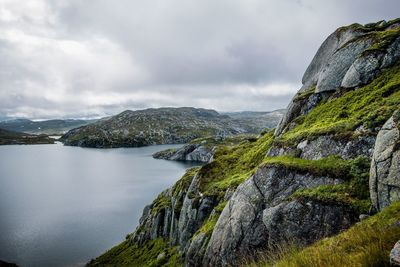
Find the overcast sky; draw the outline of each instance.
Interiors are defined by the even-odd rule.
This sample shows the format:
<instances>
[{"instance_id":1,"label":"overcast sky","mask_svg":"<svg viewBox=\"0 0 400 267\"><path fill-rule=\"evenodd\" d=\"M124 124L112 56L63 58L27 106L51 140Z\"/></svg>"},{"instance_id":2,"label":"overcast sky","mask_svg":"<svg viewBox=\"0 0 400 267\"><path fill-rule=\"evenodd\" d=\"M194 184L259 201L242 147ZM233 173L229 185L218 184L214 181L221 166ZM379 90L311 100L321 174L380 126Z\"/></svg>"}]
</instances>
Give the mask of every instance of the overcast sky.
<instances>
[{"instance_id":1,"label":"overcast sky","mask_svg":"<svg viewBox=\"0 0 400 267\"><path fill-rule=\"evenodd\" d=\"M271 110L286 107L292 96L299 88L302 75L323 40L338 27L356 22L365 23L400 17L400 0L179 0L24 0L0 0L0 116L14 116L38 119L65 117L85 117L109 115L128 109L168 106L190 106L212 108L220 111Z\"/></svg>"}]
</instances>

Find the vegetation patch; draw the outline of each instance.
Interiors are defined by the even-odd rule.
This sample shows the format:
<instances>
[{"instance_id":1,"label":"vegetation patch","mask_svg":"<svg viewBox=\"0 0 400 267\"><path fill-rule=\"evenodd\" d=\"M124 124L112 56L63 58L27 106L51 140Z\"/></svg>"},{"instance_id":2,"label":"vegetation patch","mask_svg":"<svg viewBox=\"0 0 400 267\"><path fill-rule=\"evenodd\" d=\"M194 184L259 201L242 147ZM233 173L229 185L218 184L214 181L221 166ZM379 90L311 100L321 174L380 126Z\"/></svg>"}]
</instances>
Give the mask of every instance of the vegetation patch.
<instances>
[{"instance_id":1,"label":"vegetation patch","mask_svg":"<svg viewBox=\"0 0 400 267\"><path fill-rule=\"evenodd\" d=\"M288 200L301 199L310 199L320 201L326 203L344 205L349 207L359 214L362 213L367 213L370 207L369 184L369 174L370 162L368 158L360 156L354 159L346 161L342 160L343 162L337 164L343 166L334 172L340 173L347 172L341 177L346 177L347 181L341 184L327 185L322 185L314 188L300 189L290 196ZM319 161L325 161L320 165L324 166L321 170L328 168L326 162L335 163L327 158ZM313 164L318 164L316 160ZM334 166L335 170L338 166Z\"/></svg>"},{"instance_id":2,"label":"vegetation patch","mask_svg":"<svg viewBox=\"0 0 400 267\"><path fill-rule=\"evenodd\" d=\"M343 184L331 185L324 185L320 186L310 189L301 189L295 192L288 200L301 199L307 199L316 200L324 203L344 205L349 207L359 214L368 212L371 203L369 199L359 199L351 193L351 187L348 182Z\"/></svg>"},{"instance_id":3,"label":"vegetation patch","mask_svg":"<svg viewBox=\"0 0 400 267\"><path fill-rule=\"evenodd\" d=\"M340 97L323 102L312 110L306 115L300 117L297 121L297 126L285 133L279 142L296 142L306 139L311 139L316 136L327 134L332 134L352 132L359 126L363 126L374 131L376 127L381 127L386 121L400 105L400 64L397 64L384 72L366 86L346 92Z\"/></svg>"},{"instance_id":4,"label":"vegetation patch","mask_svg":"<svg viewBox=\"0 0 400 267\"><path fill-rule=\"evenodd\" d=\"M273 130L255 140L246 140L232 147L223 145L218 147L214 155L214 160L206 165L202 166L198 173L200 184L200 190L204 195L217 197L215 199L222 199L227 189L232 188L234 189L241 183L251 175L263 160L273 141Z\"/></svg>"},{"instance_id":5,"label":"vegetation patch","mask_svg":"<svg viewBox=\"0 0 400 267\"><path fill-rule=\"evenodd\" d=\"M194 238L200 234L202 233L208 236L211 236L212 233L220 215L228 202L229 201L221 201L214 209L214 211L205 221L202 226L193 236L193 238Z\"/></svg>"},{"instance_id":6,"label":"vegetation patch","mask_svg":"<svg viewBox=\"0 0 400 267\"><path fill-rule=\"evenodd\" d=\"M168 207L172 206L172 201L171 197L172 196L176 198L177 202L175 205L175 210L179 213L182 206L183 199L178 199L178 195L188 189L193 178L197 173L201 167L195 167L187 170L185 174L176 182L172 188L172 193L170 197L167 190L159 194L155 200L153 201L152 206L151 213L155 214Z\"/></svg>"},{"instance_id":7,"label":"vegetation patch","mask_svg":"<svg viewBox=\"0 0 400 267\"><path fill-rule=\"evenodd\" d=\"M268 157L262 162L267 166L281 166L290 169L295 170L302 173L309 173L318 176L329 176L339 178L345 180L350 178L351 160L344 160L337 156L331 156L317 160L308 160L295 157L285 156L279 156L275 157Z\"/></svg>"},{"instance_id":8,"label":"vegetation patch","mask_svg":"<svg viewBox=\"0 0 400 267\"><path fill-rule=\"evenodd\" d=\"M177 248L169 246L167 242L160 238L149 241L142 245L131 244L129 241L125 241L111 249L99 257L89 262L87 266L105 266L109 267L130 266L164 267L169 267L182 266L181 257Z\"/></svg>"},{"instance_id":9,"label":"vegetation patch","mask_svg":"<svg viewBox=\"0 0 400 267\"><path fill-rule=\"evenodd\" d=\"M273 253L267 253L261 256L262 259L255 263L248 264L248 266L259 267L264 266L285 267L326 266L334 267L351 266L390 266L389 259L389 255L390 251L394 245L400 238L400 227L399 223L400 217L400 202L396 202L379 213L355 225L348 230L330 238L326 238L304 249L297 248L289 245L277 248Z\"/></svg>"}]
</instances>

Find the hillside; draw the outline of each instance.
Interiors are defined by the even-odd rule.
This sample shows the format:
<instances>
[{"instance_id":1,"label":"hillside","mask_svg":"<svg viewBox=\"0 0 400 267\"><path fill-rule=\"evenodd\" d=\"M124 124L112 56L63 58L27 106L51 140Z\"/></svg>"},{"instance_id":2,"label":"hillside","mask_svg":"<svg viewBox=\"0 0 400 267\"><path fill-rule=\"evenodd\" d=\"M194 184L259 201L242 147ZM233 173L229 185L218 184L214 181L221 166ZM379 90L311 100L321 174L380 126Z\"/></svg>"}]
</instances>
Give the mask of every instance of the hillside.
<instances>
[{"instance_id":1,"label":"hillside","mask_svg":"<svg viewBox=\"0 0 400 267\"><path fill-rule=\"evenodd\" d=\"M172 187L162 192L149 206L145 207L137 228L126 240L89 263L89 266L239 266L252 262L262 266L277 262L279 266L325 266L364 266L372 261L371 266L389 266L389 252L399 238L400 158L400 19L388 22L382 21L365 25L355 24L339 28L324 41L303 76L302 87L289 104L288 111L275 130L263 133L257 138L244 140L234 145L221 144L216 147L212 160L203 166L191 169ZM360 219L372 217L360 223Z\"/></svg>"},{"instance_id":2,"label":"hillside","mask_svg":"<svg viewBox=\"0 0 400 267\"><path fill-rule=\"evenodd\" d=\"M25 144L54 144L54 139L51 138L46 135L36 135L18 132L14 132L5 130L4 129L0 129L0 145L4 145Z\"/></svg>"},{"instance_id":3,"label":"hillside","mask_svg":"<svg viewBox=\"0 0 400 267\"><path fill-rule=\"evenodd\" d=\"M283 116L284 116L286 112L285 108L273 111L267 112L256 112L252 111L236 112L232 112L224 113L222 114L227 115L232 118L240 124L247 128L250 128L252 133L259 133L266 129L271 129L276 127Z\"/></svg>"},{"instance_id":4,"label":"hillside","mask_svg":"<svg viewBox=\"0 0 400 267\"><path fill-rule=\"evenodd\" d=\"M54 120L34 121L26 119L13 119L11 120L0 121L0 128L10 131L23 132L33 134L61 135L70 129L78 127L94 122L94 120L76 120L72 119L64 120L58 119L60 120Z\"/></svg>"},{"instance_id":5,"label":"hillside","mask_svg":"<svg viewBox=\"0 0 400 267\"><path fill-rule=\"evenodd\" d=\"M128 110L121 113L106 120L101 121L69 131L62 138L65 145L81 146L88 147L134 147L159 144L165 144L186 143L194 139L202 137L211 136L221 137L244 133L253 133L261 128L254 123L247 124L242 121L238 121L226 115L222 115L213 110L191 108L186 107L184 108L164 108L133 111Z\"/></svg>"}]
</instances>

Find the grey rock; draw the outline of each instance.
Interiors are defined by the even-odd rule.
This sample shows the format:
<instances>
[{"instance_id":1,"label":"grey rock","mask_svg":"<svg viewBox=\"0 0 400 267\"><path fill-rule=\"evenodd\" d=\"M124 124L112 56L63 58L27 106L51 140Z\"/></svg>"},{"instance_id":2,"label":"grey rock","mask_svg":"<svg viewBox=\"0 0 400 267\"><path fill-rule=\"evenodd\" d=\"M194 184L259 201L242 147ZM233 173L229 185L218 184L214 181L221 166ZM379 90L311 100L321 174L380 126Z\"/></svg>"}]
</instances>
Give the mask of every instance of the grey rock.
<instances>
[{"instance_id":1,"label":"grey rock","mask_svg":"<svg viewBox=\"0 0 400 267\"><path fill-rule=\"evenodd\" d=\"M308 114L309 112L323 100L329 97L333 93L331 92L312 93L305 97L302 88L294 97L287 107L287 111L279 123L275 131L275 135L277 136L290 129L296 126L294 119L302 115ZM305 91L310 90L314 91L314 87L311 87L304 89Z\"/></svg>"},{"instance_id":2,"label":"grey rock","mask_svg":"<svg viewBox=\"0 0 400 267\"><path fill-rule=\"evenodd\" d=\"M208 266L225 266L238 264L238 255L245 254L255 249L259 249L265 246L268 240L268 229L263 220L263 212L264 210L278 205L299 188L309 188L324 184L334 184L342 181L328 177L318 177L308 174L301 174L283 167L271 167L265 166L260 168L255 175L239 186L222 212L217 222L210 240L205 261Z\"/></svg>"},{"instance_id":3,"label":"grey rock","mask_svg":"<svg viewBox=\"0 0 400 267\"><path fill-rule=\"evenodd\" d=\"M166 256L165 252L160 253L157 257L157 261L164 259Z\"/></svg>"},{"instance_id":4,"label":"grey rock","mask_svg":"<svg viewBox=\"0 0 400 267\"><path fill-rule=\"evenodd\" d=\"M390 262L391 266L400 266L400 240L398 241L397 241L390 253Z\"/></svg>"},{"instance_id":5,"label":"grey rock","mask_svg":"<svg viewBox=\"0 0 400 267\"><path fill-rule=\"evenodd\" d=\"M372 204L378 211L389 205L393 202L400 200L400 145L399 122L400 112L396 111L392 117L387 121L379 132L376 140L375 147L371 164L370 175L370 192Z\"/></svg>"},{"instance_id":6,"label":"grey rock","mask_svg":"<svg viewBox=\"0 0 400 267\"><path fill-rule=\"evenodd\" d=\"M334 53L343 45L349 41L363 34L363 32L351 27L346 28L341 28L337 30L333 33L324 41L311 62L303 76L302 83L306 85L315 84L317 83L319 76Z\"/></svg>"},{"instance_id":7,"label":"grey rock","mask_svg":"<svg viewBox=\"0 0 400 267\"><path fill-rule=\"evenodd\" d=\"M185 247L192 236L193 236L210 214L217 203L214 199L207 197L203 197L201 193L198 189L198 177L196 176L192 181L184 200L181 210L179 219L178 224L179 236L179 243L181 247Z\"/></svg>"},{"instance_id":8,"label":"grey rock","mask_svg":"<svg viewBox=\"0 0 400 267\"><path fill-rule=\"evenodd\" d=\"M302 81L303 85L288 106L287 112L278 125L275 131L275 136L279 136L296 125L294 120L300 116L306 114L318 104L321 100L325 99L342 87L347 88L357 87L368 83L378 75L382 70L391 66L400 60L400 37L394 38L386 48L382 50L376 50L366 51L378 41L374 33L366 27L359 27L362 25L352 25L339 29L329 36L321 46L304 74ZM315 90L304 99L299 97L310 90ZM384 30L385 26L374 24L374 27L381 27L380 30ZM398 27L397 22L387 27Z\"/></svg>"},{"instance_id":9,"label":"grey rock","mask_svg":"<svg viewBox=\"0 0 400 267\"><path fill-rule=\"evenodd\" d=\"M345 206L330 204L326 204L316 201L302 201L296 200L289 202L284 202L276 206L270 208L263 211L263 221L267 229L268 235L268 246L273 246L277 244L284 244L288 242L295 242L299 245L308 245L315 241L337 233L348 228L357 221L357 217L354 211Z\"/></svg>"},{"instance_id":10,"label":"grey rock","mask_svg":"<svg viewBox=\"0 0 400 267\"><path fill-rule=\"evenodd\" d=\"M386 50L375 50L367 53L363 53L360 57L356 59L348 70L342 82L341 86L348 88L355 87L367 84L373 80L381 71L383 69L391 66L400 59L400 38L397 38L390 44Z\"/></svg>"},{"instance_id":11,"label":"grey rock","mask_svg":"<svg viewBox=\"0 0 400 267\"><path fill-rule=\"evenodd\" d=\"M195 236L191 242L189 247L187 250L185 258L185 266L188 267L201 266L205 252L206 252L207 247L210 237L203 233L201 233L196 236Z\"/></svg>"},{"instance_id":12,"label":"grey rock","mask_svg":"<svg viewBox=\"0 0 400 267\"><path fill-rule=\"evenodd\" d=\"M365 156L371 158L375 141L375 137L367 135L363 136L359 136L354 139L349 140L337 138L331 135L326 135L324 136L320 136L313 140L309 141L304 141L298 144L297 148L301 150L301 154L300 157L306 159L315 160L323 158L332 155L337 155L345 159L350 159L359 156Z\"/></svg>"},{"instance_id":13,"label":"grey rock","mask_svg":"<svg viewBox=\"0 0 400 267\"><path fill-rule=\"evenodd\" d=\"M371 135L360 135L354 138L347 139L343 138L338 138L332 135L322 135L312 140L304 140L293 146L282 147L278 145L273 145L266 154L270 157L277 156L292 156L310 160L317 160L328 156L335 155L339 156L344 159L350 159L359 156L365 156L371 159L375 143L375 136Z\"/></svg>"},{"instance_id":14,"label":"grey rock","mask_svg":"<svg viewBox=\"0 0 400 267\"><path fill-rule=\"evenodd\" d=\"M188 144L178 149L169 149L157 152L153 154L153 158L160 159L172 160L177 161L187 161L202 162L206 163L210 161L214 153L213 149L206 146L198 143L199 144Z\"/></svg>"},{"instance_id":15,"label":"grey rock","mask_svg":"<svg viewBox=\"0 0 400 267\"><path fill-rule=\"evenodd\" d=\"M320 75L317 83L316 92L319 92L335 90L339 88L346 73L350 67L360 54L372 45L373 43L372 39L363 38L360 38L353 40L343 47L342 47L335 52L329 60Z\"/></svg>"}]
</instances>

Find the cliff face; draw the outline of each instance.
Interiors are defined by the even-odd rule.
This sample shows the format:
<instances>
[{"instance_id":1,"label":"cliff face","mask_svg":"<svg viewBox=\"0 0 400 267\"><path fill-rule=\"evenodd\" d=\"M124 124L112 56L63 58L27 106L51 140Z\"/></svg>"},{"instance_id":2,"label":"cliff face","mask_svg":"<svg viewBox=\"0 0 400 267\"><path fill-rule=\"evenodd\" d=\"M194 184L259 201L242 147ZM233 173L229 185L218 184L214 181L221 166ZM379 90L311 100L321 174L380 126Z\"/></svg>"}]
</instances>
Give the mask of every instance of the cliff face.
<instances>
[{"instance_id":1,"label":"cliff face","mask_svg":"<svg viewBox=\"0 0 400 267\"><path fill-rule=\"evenodd\" d=\"M236 266L242 264L243 258L251 256L258 251L267 251L290 241L304 247L319 239L339 233L357 222L360 214L368 213L372 204L378 210L399 199L399 145L398 110L400 103L400 46L400 21L396 20L389 22L380 22L362 26L357 24L341 28L329 36L318 51L303 77L303 86L291 101L287 113L275 131L263 134L254 140L244 140L238 144L216 146L212 160L204 166L191 170L171 188L163 192L150 206L146 207L137 229L126 241L132 246L139 244L143 246L161 238L170 247L178 247L175 255L156 263L167 267L177 255L184 266ZM93 262L93 265L130 261L128 253L121 247L116 247Z\"/></svg>"}]
</instances>

